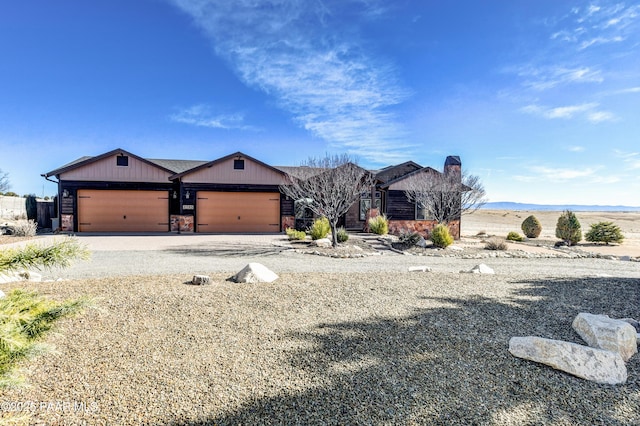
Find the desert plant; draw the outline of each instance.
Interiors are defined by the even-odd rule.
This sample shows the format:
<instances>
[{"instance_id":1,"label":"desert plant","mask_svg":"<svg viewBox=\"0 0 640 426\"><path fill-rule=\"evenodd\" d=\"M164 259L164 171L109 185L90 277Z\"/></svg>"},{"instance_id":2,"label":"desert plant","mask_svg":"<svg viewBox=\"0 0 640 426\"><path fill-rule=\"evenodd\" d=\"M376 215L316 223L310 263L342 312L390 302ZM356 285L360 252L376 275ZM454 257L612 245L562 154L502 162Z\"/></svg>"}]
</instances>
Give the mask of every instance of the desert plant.
<instances>
[{"instance_id":1,"label":"desert plant","mask_svg":"<svg viewBox=\"0 0 640 426\"><path fill-rule=\"evenodd\" d=\"M285 232L288 237L289 240L304 240L306 237L306 233L303 231L299 231L293 228L287 228Z\"/></svg>"},{"instance_id":2,"label":"desert plant","mask_svg":"<svg viewBox=\"0 0 640 426\"><path fill-rule=\"evenodd\" d=\"M388 220L385 214L373 217L369 218L368 223L370 231L375 234L382 235L386 235L388 232Z\"/></svg>"},{"instance_id":3,"label":"desert plant","mask_svg":"<svg viewBox=\"0 0 640 426\"><path fill-rule=\"evenodd\" d=\"M585 235L585 239L590 242L603 242L608 245L611 242L620 243L623 241L624 237L619 227L612 222L601 222L590 225L590 229Z\"/></svg>"},{"instance_id":4,"label":"desert plant","mask_svg":"<svg viewBox=\"0 0 640 426\"><path fill-rule=\"evenodd\" d=\"M485 242L485 249L490 250L500 250L502 251L507 250L507 243L503 240L497 238L493 238Z\"/></svg>"},{"instance_id":5,"label":"desert plant","mask_svg":"<svg viewBox=\"0 0 640 426\"><path fill-rule=\"evenodd\" d=\"M38 338L52 327L53 322L59 318L78 312L88 304L88 300L82 299L59 302L48 299L36 293L15 289L0 300L0 388L20 384L19 378L12 374L15 366L20 359L32 356L42 352L45 347L37 343Z\"/></svg>"},{"instance_id":6,"label":"desert plant","mask_svg":"<svg viewBox=\"0 0 640 426\"><path fill-rule=\"evenodd\" d=\"M535 238L539 237L540 233L541 233L542 229L541 223L539 221L534 215L530 215L521 223L521 228L527 238Z\"/></svg>"},{"instance_id":7,"label":"desert plant","mask_svg":"<svg viewBox=\"0 0 640 426\"><path fill-rule=\"evenodd\" d=\"M337 239L338 243L343 243L349 240L349 235L344 227L341 227L337 229Z\"/></svg>"},{"instance_id":8,"label":"desert plant","mask_svg":"<svg viewBox=\"0 0 640 426\"><path fill-rule=\"evenodd\" d=\"M67 238L67 239L45 246L30 244L20 248L11 248L0 251L0 272L14 270L22 268L28 269L33 268L39 269L57 267L66 267L70 265L72 260L77 258L84 259L89 258L90 252L74 238Z\"/></svg>"},{"instance_id":9,"label":"desert plant","mask_svg":"<svg viewBox=\"0 0 640 426\"><path fill-rule=\"evenodd\" d=\"M309 234L313 240L316 240L326 238L330 231L331 231L331 227L329 221L326 217L316 218L311 226L309 230Z\"/></svg>"},{"instance_id":10,"label":"desert plant","mask_svg":"<svg viewBox=\"0 0 640 426\"><path fill-rule=\"evenodd\" d=\"M450 233L449 229L446 225L442 224L438 224L432 229L430 238L434 246L441 248L445 248L452 244L454 240Z\"/></svg>"},{"instance_id":11,"label":"desert plant","mask_svg":"<svg viewBox=\"0 0 640 426\"><path fill-rule=\"evenodd\" d=\"M506 238L506 240L520 242L524 241L524 237L523 237L518 233L514 231L510 231L512 232L509 232Z\"/></svg>"},{"instance_id":12,"label":"desert plant","mask_svg":"<svg viewBox=\"0 0 640 426\"><path fill-rule=\"evenodd\" d=\"M575 214L571 210L566 210L558 219L556 227L556 237L564 241L567 245L572 246L578 243L582 238L581 226Z\"/></svg>"},{"instance_id":13,"label":"desert plant","mask_svg":"<svg viewBox=\"0 0 640 426\"><path fill-rule=\"evenodd\" d=\"M33 220L19 220L14 226L13 224L12 231L13 235L21 237L32 237L36 235L37 231L37 223Z\"/></svg>"},{"instance_id":14,"label":"desert plant","mask_svg":"<svg viewBox=\"0 0 640 426\"><path fill-rule=\"evenodd\" d=\"M37 220L37 203L36 196L34 195L28 195L25 200L27 218L30 220Z\"/></svg>"}]
</instances>

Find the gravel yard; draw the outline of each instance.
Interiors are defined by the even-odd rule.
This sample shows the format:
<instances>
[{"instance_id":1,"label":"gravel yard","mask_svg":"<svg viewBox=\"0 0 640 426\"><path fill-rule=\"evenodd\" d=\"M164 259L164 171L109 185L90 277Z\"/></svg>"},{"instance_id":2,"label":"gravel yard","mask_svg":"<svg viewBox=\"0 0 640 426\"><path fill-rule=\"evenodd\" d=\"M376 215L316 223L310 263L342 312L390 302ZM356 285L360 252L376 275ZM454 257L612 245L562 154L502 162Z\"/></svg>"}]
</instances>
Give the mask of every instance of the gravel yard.
<instances>
[{"instance_id":1,"label":"gravel yard","mask_svg":"<svg viewBox=\"0 0 640 426\"><path fill-rule=\"evenodd\" d=\"M95 251L92 262L82 263L67 271L70 281L6 284L2 290L29 287L58 299L91 295L96 305L81 315L61 321L56 333L46 338L57 350L23 365L29 387L4 391L5 408L26 402L67 403L67 408L37 405L15 414L28 415L35 424L448 424L550 424L567 425L604 424L625 425L640 424L640 355L628 361L629 379L624 386L602 386L511 356L507 350L510 336L535 335L581 343L570 324L578 312L604 313L614 317L639 317L640 300L640 263L593 259L482 259L496 270L496 275L459 274L458 270L471 268L478 260L386 254L355 259L335 259L286 251L220 255L220 250L205 246L191 253L173 248L165 250ZM272 284L237 284L225 280L250 261L260 261L282 276ZM195 273L208 273L215 283L209 286L185 285ZM407 273L408 265L432 265L433 273Z\"/></svg>"}]
</instances>

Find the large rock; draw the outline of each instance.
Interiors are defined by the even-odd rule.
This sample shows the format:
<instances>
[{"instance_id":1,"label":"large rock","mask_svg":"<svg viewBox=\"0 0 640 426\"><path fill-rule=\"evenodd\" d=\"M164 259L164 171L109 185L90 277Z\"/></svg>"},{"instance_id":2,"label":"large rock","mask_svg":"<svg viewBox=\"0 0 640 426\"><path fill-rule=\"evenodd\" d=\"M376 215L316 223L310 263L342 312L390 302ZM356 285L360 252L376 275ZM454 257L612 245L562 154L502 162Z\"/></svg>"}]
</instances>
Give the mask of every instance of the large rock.
<instances>
[{"instance_id":1,"label":"large rock","mask_svg":"<svg viewBox=\"0 0 640 426\"><path fill-rule=\"evenodd\" d=\"M480 264L475 266L470 270L468 271L460 271L461 273L465 273L486 274L495 274L494 270L488 266L484 264Z\"/></svg>"},{"instance_id":2,"label":"large rock","mask_svg":"<svg viewBox=\"0 0 640 426\"><path fill-rule=\"evenodd\" d=\"M588 345L592 347L611 351L619 353L624 361L626 361L637 353L637 333L635 328L630 324L622 320L612 319L605 315L596 315L588 313L579 313L574 320L572 324L573 328Z\"/></svg>"},{"instance_id":3,"label":"large rock","mask_svg":"<svg viewBox=\"0 0 640 426\"><path fill-rule=\"evenodd\" d=\"M1 290L0 291L0 299L4 298L5 297L6 297L5 293Z\"/></svg>"},{"instance_id":4,"label":"large rock","mask_svg":"<svg viewBox=\"0 0 640 426\"><path fill-rule=\"evenodd\" d=\"M194 275L191 282L194 285L206 285L210 284L210 277L206 275Z\"/></svg>"},{"instance_id":5,"label":"large rock","mask_svg":"<svg viewBox=\"0 0 640 426\"><path fill-rule=\"evenodd\" d=\"M433 269L427 266L410 266L408 269L409 272L431 272L432 270Z\"/></svg>"},{"instance_id":6,"label":"large rock","mask_svg":"<svg viewBox=\"0 0 640 426\"><path fill-rule=\"evenodd\" d=\"M590 347L568 342L548 339L532 336L525 337L512 337L509 343L509 352L517 357L544 364L584 379L603 384L623 384L627 379L627 371L625 363L619 353Z\"/></svg>"},{"instance_id":7,"label":"large rock","mask_svg":"<svg viewBox=\"0 0 640 426\"><path fill-rule=\"evenodd\" d=\"M240 283L272 282L279 278L278 275L273 272L263 265L259 263L249 263L249 264L242 269L242 270L232 277L231 276L231 280Z\"/></svg>"},{"instance_id":8,"label":"large rock","mask_svg":"<svg viewBox=\"0 0 640 426\"><path fill-rule=\"evenodd\" d=\"M322 238L324 239L319 239L314 241L313 240L311 245L323 248L331 248L332 246L332 242L331 240L327 238Z\"/></svg>"}]
</instances>

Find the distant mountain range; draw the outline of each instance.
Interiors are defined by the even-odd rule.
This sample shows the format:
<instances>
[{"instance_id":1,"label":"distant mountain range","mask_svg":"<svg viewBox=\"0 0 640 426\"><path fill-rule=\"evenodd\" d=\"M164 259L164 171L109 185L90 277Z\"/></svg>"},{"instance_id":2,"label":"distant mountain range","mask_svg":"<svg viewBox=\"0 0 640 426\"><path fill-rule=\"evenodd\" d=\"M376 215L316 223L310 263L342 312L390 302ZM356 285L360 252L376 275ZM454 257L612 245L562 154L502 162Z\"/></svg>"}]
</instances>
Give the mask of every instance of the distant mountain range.
<instances>
[{"instance_id":1,"label":"distant mountain range","mask_svg":"<svg viewBox=\"0 0 640 426\"><path fill-rule=\"evenodd\" d=\"M550 211L561 211L565 210L580 211L604 211L627 212L640 212L640 207L624 206L590 205L553 205L533 204L510 202L488 202L481 208L489 210L527 210Z\"/></svg>"}]
</instances>

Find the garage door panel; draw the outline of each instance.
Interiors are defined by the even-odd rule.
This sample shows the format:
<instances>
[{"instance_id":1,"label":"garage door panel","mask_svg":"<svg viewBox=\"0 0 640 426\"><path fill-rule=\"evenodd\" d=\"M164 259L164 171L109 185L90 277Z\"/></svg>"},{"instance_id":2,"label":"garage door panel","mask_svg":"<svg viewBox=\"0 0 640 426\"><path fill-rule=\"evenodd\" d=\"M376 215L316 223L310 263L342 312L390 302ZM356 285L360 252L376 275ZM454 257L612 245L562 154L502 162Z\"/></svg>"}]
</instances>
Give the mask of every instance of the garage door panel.
<instances>
[{"instance_id":1,"label":"garage door panel","mask_svg":"<svg viewBox=\"0 0 640 426\"><path fill-rule=\"evenodd\" d=\"M215 192L207 191L198 193L197 208L197 231L202 232L280 232L280 193L248 192Z\"/></svg>"},{"instance_id":2,"label":"garage door panel","mask_svg":"<svg viewBox=\"0 0 640 426\"><path fill-rule=\"evenodd\" d=\"M169 227L168 218L168 192L162 191L95 190L78 190L78 219L80 232L167 232Z\"/></svg>"}]
</instances>

